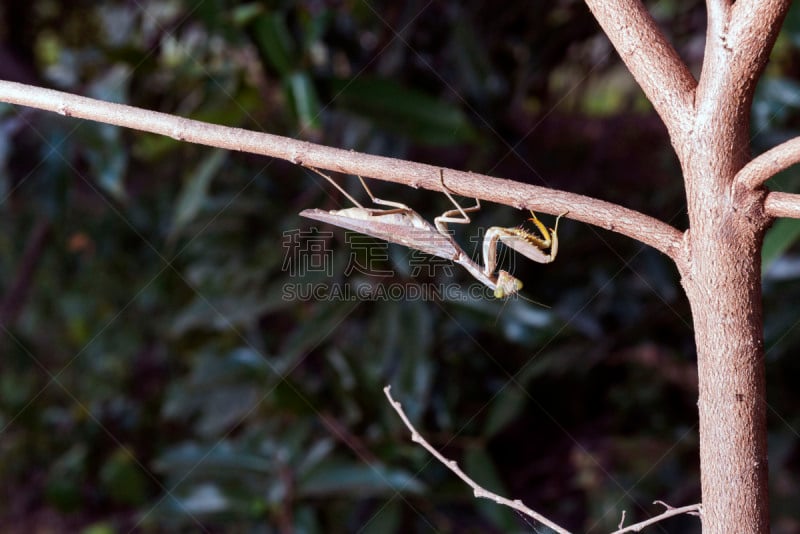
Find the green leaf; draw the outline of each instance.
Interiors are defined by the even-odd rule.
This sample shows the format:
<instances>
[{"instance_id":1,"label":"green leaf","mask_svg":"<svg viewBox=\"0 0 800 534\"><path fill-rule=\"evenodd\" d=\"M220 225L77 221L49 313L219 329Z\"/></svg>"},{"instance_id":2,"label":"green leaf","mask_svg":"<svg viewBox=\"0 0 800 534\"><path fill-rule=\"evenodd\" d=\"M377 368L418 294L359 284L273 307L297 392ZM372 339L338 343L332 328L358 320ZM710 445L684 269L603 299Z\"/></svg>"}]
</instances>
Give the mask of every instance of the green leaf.
<instances>
[{"instance_id":1,"label":"green leaf","mask_svg":"<svg viewBox=\"0 0 800 534\"><path fill-rule=\"evenodd\" d=\"M363 534L386 534L400 531L400 526L402 518L402 509L400 499L392 498L385 503L380 503L370 517L369 521L361 526L359 532Z\"/></svg>"},{"instance_id":2,"label":"green leaf","mask_svg":"<svg viewBox=\"0 0 800 534\"><path fill-rule=\"evenodd\" d=\"M190 172L186 180L177 200L170 232L169 239L174 239L180 232L197 214L203 206L207 199L209 186L212 179L217 173L227 156L227 151L221 150L214 150L199 163L197 167Z\"/></svg>"},{"instance_id":3,"label":"green leaf","mask_svg":"<svg viewBox=\"0 0 800 534\"><path fill-rule=\"evenodd\" d=\"M99 522L88 526L81 530L80 534L116 534L117 532L112 523L106 522Z\"/></svg>"},{"instance_id":4,"label":"green leaf","mask_svg":"<svg viewBox=\"0 0 800 534\"><path fill-rule=\"evenodd\" d=\"M330 300L322 302L311 310L315 313L300 324L286 336L279 357L273 360L274 369L281 373L290 371L295 365L298 359L320 345L326 339L331 336L360 303Z\"/></svg>"},{"instance_id":5,"label":"green leaf","mask_svg":"<svg viewBox=\"0 0 800 534\"><path fill-rule=\"evenodd\" d=\"M317 508L310 506L299 506L295 508L293 529L296 534L319 534L323 532L317 520L316 515Z\"/></svg>"},{"instance_id":6,"label":"green leaf","mask_svg":"<svg viewBox=\"0 0 800 534\"><path fill-rule=\"evenodd\" d=\"M360 498L391 494L398 492L407 493L422 493L424 489L423 484L417 480L413 474L397 469L388 469L379 465L366 465L362 463L345 463L338 461L330 461L324 463L299 480L296 490L297 495L306 497L313 496L329 496L353 494L358 494Z\"/></svg>"},{"instance_id":7,"label":"green leaf","mask_svg":"<svg viewBox=\"0 0 800 534\"><path fill-rule=\"evenodd\" d=\"M797 241L800 236L800 220L796 219L783 218L777 220L772 227L767 233L765 237L762 249L762 275L767 271L774 261L780 257L783 253Z\"/></svg>"},{"instance_id":8,"label":"green leaf","mask_svg":"<svg viewBox=\"0 0 800 534\"><path fill-rule=\"evenodd\" d=\"M228 441L222 441L215 445L202 446L194 442L189 442L173 447L159 457L153 465L155 471L175 476L181 480L193 478L200 479L211 476L215 476L219 479L236 479L248 474L258 474L268 476L272 474L274 467L267 457L250 453L237 449Z\"/></svg>"},{"instance_id":9,"label":"green leaf","mask_svg":"<svg viewBox=\"0 0 800 534\"><path fill-rule=\"evenodd\" d=\"M232 505L230 500L220 489L216 484L202 484L192 487L188 495L180 499L181 507L182 511L191 515L200 515L218 513L230 509Z\"/></svg>"},{"instance_id":10,"label":"green leaf","mask_svg":"<svg viewBox=\"0 0 800 534\"><path fill-rule=\"evenodd\" d=\"M246 26L248 24L263 13L264 7L260 2L251 2L236 6L231 9L229 14L232 24L238 27Z\"/></svg>"},{"instance_id":11,"label":"green leaf","mask_svg":"<svg viewBox=\"0 0 800 534\"><path fill-rule=\"evenodd\" d=\"M142 505L147 498L148 480L129 451L123 448L118 448L104 464L100 471L100 480L104 489L115 503L131 505Z\"/></svg>"},{"instance_id":12,"label":"green leaf","mask_svg":"<svg viewBox=\"0 0 800 534\"><path fill-rule=\"evenodd\" d=\"M420 420L430 400L436 366L436 362L432 355L433 332L432 328L433 320L430 309L425 302L417 300L397 303L392 308L397 314L397 318L390 319L397 325L396 336L392 345L386 345L386 351L392 351L395 359L390 365L397 368L397 374L391 378L391 383L396 389L396 394L402 397L407 415L413 420Z\"/></svg>"},{"instance_id":13,"label":"green leaf","mask_svg":"<svg viewBox=\"0 0 800 534\"><path fill-rule=\"evenodd\" d=\"M82 497L80 488L86 483L88 455L88 447L83 443L78 443L73 446L57 459L51 468L45 486L45 497L48 502L63 511L73 511L79 508L82 502Z\"/></svg>"},{"instance_id":14,"label":"green leaf","mask_svg":"<svg viewBox=\"0 0 800 534\"><path fill-rule=\"evenodd\" d=\"M251 27L254 39L262 57L284 78L288 76L298 63L295 52L295 45L285 19L285 14L278 12L274 12L256 17Z\"/></svg>"},{"instance_id":15,"label":"green leaf","mask_svg":"<svg viewBox=\"0 0 800 534\"><path fill-rule=\"evenodd\" d=\"M291 100L294 104L294 108L300 123L302 129L319 128L320 107L319 100L311 78L306 72L294 72L286 80L288 93Z\"/></svg>"},{"instance_id":16,"label":"green leaf","mask_svg":"<svg viewBox=\"0 0 800 534\"><path fill-rule=\"evenodd\" d=\"M507 424L516 419L525 406L527 396L521 391L519 386L512 384L503 389L501 393L492 401L483 432L485 436L490 437L503 429Z\"/></svg>"},{"instance_id":17,"label":"green leaf","mask_svg":"<svg viewBox=\"0 0 800 534\"><path fill-rule=\"evenodd\" d=\"M752 125L753 131L758 132L774 130L776 126L784 123L789 117L793 116L800 107L800 85L796 80L778 76L765 78L758 84L752 108Z\"/></svg>"},{"instance_id":18,"label":"green leaf","mask_svg":"<svg viewBox=\"0 0 800 534\"><path fill-rule=\"evenodd\" d=\"M457 106L416 90L408 89L391 80L362 77L354 79L334 81L332 89L334 94L338 95L336 101L340 107L364 117L379 127L391 132L406 136L418 142L434 145L450 145L475 141L478 136L461 109Z\"/></svg>"}]
</instances>

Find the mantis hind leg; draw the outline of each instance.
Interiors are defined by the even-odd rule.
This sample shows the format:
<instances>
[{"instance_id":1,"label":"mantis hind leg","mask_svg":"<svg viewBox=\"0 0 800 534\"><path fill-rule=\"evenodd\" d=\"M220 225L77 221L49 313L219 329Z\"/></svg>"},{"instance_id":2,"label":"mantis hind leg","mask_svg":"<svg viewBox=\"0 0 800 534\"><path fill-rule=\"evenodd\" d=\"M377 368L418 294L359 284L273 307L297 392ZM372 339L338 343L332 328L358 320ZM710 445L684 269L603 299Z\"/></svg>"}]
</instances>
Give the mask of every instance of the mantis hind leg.
<instances>
[{"instance_id":1,"label":"mantis hind leg","mask_svg":"<svg viewBox=\"0 0 800 534\"><path fill-rule=\"evenodd\" d=\"M382 210L382 214L386 215L394 213L407 213L413 211L407 205L397 202L388 201L377 198L373 194L362 177L358 176L361 183L373 203L388 206L396 209L393 210ZM367 209L352 196L341 186L330 177L314 167L307 165L302 165L313 171L324 178L330 183L357 207Z\"/></svg>"},{"instance_id":2,"label":"mantis hind leg","mask_svg":"<svg viewBox=\"0 0 800 534\"><path fill-rule=\"evenodd\" d=\"M472 221L468 214L477 211L481 209L480 199L476 198L475 205L464 208L454 199L444 181L443 170L440 169L440 180L443 192L455 207L456 209L446 211L433 220L438 230L443 233L448 232L447 223L467 224Z\"/></svg>"},{"instance_id":3,"label":"mantis hind leg","mask_svg":"<svg viewBox=\"0 0 800 534\"><path fill-rule=\"evenodd\" d=\"M386 210L385 214L396 213L408 213L413 211L410 207L402 203L380 199L374 196L364 179L360 176L358 177L363 187L369 196L372 202L376 204L396 208L393 210Z\"/></svg>"}]
</instances>

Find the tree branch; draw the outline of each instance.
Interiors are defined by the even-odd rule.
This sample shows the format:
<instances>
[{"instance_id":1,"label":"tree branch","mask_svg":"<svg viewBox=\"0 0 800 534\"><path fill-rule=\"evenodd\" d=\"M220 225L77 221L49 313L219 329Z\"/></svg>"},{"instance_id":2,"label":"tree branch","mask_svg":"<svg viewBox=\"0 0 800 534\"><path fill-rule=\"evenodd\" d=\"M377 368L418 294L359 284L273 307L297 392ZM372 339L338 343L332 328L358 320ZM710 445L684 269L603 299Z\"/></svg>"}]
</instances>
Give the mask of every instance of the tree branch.
<instances>
[{"instance_id":1,"label":"tree branch","mask_svg":"<svg viewBox=\"0 0 800 534\"><path fill-rule=\"evenodd\" d=\"M726 0L707 0L708 10L708 25L703 67L697 92L696 105L699 121L703 124L715 119L739 125L748 124L754 88L765 66L791 0L767 0L730 2ZM734 145L733 149L745 151L748 146L747 127L738 127L741 147Z\"/></svg>"},{"instance_id":2,"label":"tree branch","mask_svg":"<svg viewBox=\"0 0 800 534\"><path fill-rule=\"evenodd\" d=\"M764 210L766 214L772 217L783 217L800 219L800 195L796 194L781 192L770 192L766 197L764 204Z\"/></svg>"},{"instance_id":3,"label":"tree branch","mask_svg":"<svg viewBox=\"0 0 800 534\"><path fill-rule=\"evenodd\" d=\"M707 41L715 35L722 34L729 20L731 9L731 0L706 0L707 12Z\"/></svg>"},{"instance_id":4,"label":"tree branch","mask_svg":"<svg viewBox=\"0 0 800 534\"><path fill-rule=\"evenodd\" d=\"M571 533L526 506L519 500L510 500L485 489L473 480L460 469L455 461L449 460L442 455L418 433L404 412L401 403L394 400L390 393L391 386L385 386L384 392L390 403L412 435L412 441L419 444L473 489L475 498L485 498L513 509L532 518L561 534L569 534Z\"/></svg>"},{"instance_id":5,"label":"tree branch","mask_svg":"<svg viewBox=\"0 0 800 534\"><path fill-rule=\"evenodd\" d=\"M741 1L733 3L728 33L725 37L725 45L733 55L727 62L730 66L729 76L726 81L743 88L742 94L752 94L752 89L759 79L792 1L790 0L759 0Z\"/></svg>"},{"instance_id":6,"label":"tree branch","mask_svg":"<svg viewBox=\"0 0 800 534\"><path fill-rule=\"evenodd\" d=\"M639 0L585 0L588 6L626 65L666 125L673 141L690 128L693 114L694 96L697 83L687 67Z\"/></svg>"},{"instance_id":7,"label":"tree branch","mask_svg":"<svg viewBox=\"0 0 800 534\"><path fill-rule=\"evenodd\" d=\"M212 124L124 105L106 102L62 92L0 80L0 101L38 108L62 114L173 137L178 140L283 159L298 164L389 181L441 192L440 167L329 147L270 134ZM444 176L448 189L460 195L488 200L522 209L531 209L555 215L569 213L568 218L589 223L629 236L655 248L677 261L681 258L682 233L670 225L636 211L611 203L585 196L483 175L447 169Z\"/></svg>"},{"instance_id":8,"label":"tree branch","mask_svg":"<svg viewBox=\"0 0 800 534\"><path fill-rule=\"evenodd\" d=\"M678 515L685 514L696 515L700 516L702 513L702 504L695 504L677 508L672 507L661 501L657 500L652 504L659 504L667 508L663 513L644 521L622 528L622 524L624 521L625 514L624 513L618 529L610 534L622 534L626 532L638 532L645 528L668 518Z\"/></svg>"},{"instance_id":9,"label":"tree branch","mask_svg":"<svg viewBox=\"0 0 800 534\"><path fill-rule=\"evenodd\" d=\"M735 185L750 189L754 189L760 186L771 177L795 164L800 162L800 137L796 137L770 149L753 159L738 172L734 180Z\"/></svg>"}]
</instances>

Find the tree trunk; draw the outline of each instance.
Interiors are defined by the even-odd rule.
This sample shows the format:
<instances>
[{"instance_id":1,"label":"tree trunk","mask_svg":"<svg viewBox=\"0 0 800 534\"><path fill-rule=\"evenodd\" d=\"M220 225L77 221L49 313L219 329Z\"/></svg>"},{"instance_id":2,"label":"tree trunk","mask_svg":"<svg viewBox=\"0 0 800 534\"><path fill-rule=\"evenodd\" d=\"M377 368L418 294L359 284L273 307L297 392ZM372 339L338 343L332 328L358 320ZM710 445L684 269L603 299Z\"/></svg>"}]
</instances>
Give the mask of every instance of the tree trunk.
<instances>
[{"instance_id":1,"label":"tree trunk","mask_svg":"<svg viewBox=\"0 0 800 534\"><path fill-rule=\"evenodd\" d=\"M765 396L766 388L764 362L761 290L761 245L769 219L763 212L763 191L733 191L733 177L749 157L748 129L724 110L715 109L704 125L699 118L687 151L682 156L686 177L690 230L687 234L686 261L681 269L682 281L692 308L698 357L700 453L704 533L769 533L768 483Z\"/></svg>"}]
</instances>

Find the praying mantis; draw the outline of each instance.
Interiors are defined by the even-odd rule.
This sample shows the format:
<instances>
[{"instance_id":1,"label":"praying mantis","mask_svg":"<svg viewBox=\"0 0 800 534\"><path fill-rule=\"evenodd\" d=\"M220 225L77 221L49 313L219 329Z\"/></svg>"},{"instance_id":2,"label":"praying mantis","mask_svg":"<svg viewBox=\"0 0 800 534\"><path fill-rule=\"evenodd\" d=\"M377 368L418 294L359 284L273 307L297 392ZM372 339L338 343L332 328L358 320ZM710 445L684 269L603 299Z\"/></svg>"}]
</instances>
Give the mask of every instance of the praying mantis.
<instances>
[{"instance_id":1,"label":"praying mantis","mask_svg":"<svg viewBox=\"0 0 800 534\"><path fill-rule=\"evenodd\" d=\"M387 241L403 245L462 265L472 276L491 289L496 298L504 298L518 293L523 287L522 282L504 270L500 270L495 277L497 241L501 242L527 257L539 263L548 263L554 260L558 250L557 230L559 217L554 228L547 229L531 211L533 222L540 233L541 237L532 234L521 228L492 227L487 230L483 244L484 268L470 258L450 234L447 223L468 224L471 220L468 214L480 210L480 199L474 205L463 209L451 195L444 183L443 171L439 170L442 190L455 207L434 218L434 226L406 204L376 198L360 175L360 182L374 204L385 206L389 209L365 208L331 178L313 167L307 167L324 178L353 203L355 207L338 210L309 209L299 212L301 216L325 222Z\"/></svg>"}]
</instances>

